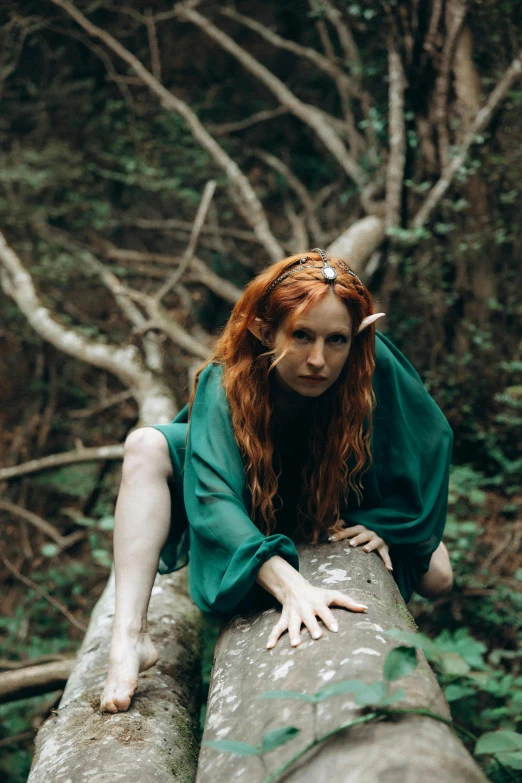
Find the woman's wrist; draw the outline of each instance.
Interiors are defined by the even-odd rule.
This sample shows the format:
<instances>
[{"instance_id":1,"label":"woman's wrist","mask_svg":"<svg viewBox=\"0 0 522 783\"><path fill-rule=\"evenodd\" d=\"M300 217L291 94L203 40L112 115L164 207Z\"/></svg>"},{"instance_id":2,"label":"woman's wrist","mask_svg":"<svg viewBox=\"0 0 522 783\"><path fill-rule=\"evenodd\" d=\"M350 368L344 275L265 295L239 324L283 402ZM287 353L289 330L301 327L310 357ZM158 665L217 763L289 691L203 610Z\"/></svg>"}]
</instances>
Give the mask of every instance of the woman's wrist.
<instances>
[{"instance_id":1,"label":"woman's wrist","mask_svg":"<svg viewBox=\"0 0 522 783\"><path fill-rule=\"evenodd\" d=\"M282 604L285 596L302 582L306 581L293 566L292 566L282 557L275 555L265 562L259 570L256 581Z\"/></svg>"}]
</instances>

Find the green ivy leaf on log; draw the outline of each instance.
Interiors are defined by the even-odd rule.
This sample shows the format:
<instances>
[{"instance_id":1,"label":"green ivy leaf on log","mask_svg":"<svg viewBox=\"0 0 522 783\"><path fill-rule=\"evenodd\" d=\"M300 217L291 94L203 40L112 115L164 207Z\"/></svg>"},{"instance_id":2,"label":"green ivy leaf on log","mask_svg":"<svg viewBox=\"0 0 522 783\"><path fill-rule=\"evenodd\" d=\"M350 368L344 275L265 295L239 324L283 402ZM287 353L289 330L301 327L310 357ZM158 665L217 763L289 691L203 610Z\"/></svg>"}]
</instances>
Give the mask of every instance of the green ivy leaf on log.
<instances>
[{"instance_id":1,"label":"green ivy leaf on log","mask_svg":"<svg viewBox=\"0 0 522 783\"><path fill-rule=\"evenodd\" d=\"M387 689L384 681L378 681L369 685L364 683L355 691L354 697L355 703L359 706L379 705L387 696Z\"/></svg>"},{"instance_id":2,"label":"green ivy leaf on log","mask_svg":"<svg viewBox=\"0 0 522 783\"><path fill-rule=\"evenodd\" d=\"M260 755L261 751L259 747L251 745L247 743L239 741L224 739L226 740L207 741L203 744L220 752L227 752L240 757Z\"/></svg>"},{"instance_id":3,"label":"green ivy leaf on log","mask_svg":"<svg viewBox=\"0 0 522 783\"><path fill-rule=\"evenodd\" d=\"M390 651L385 660L383 672L386 680L392 682L411 673L418 665L416 652L415 648L407 646L400 646Z\"/></svg>"},{"instance_id":4,"label":"green ivy leaf on log","mask_svg":"<svg viewBox=\"0 0 522 783\"><path fill-rule=\"evenodd\" d=\"M291 740L299 733L300 729L292 726L285 727L268 731L263 737L261 745L261 752L264 753L272 751Z\"/></svg>"},{"instance_id":5,"label":"green ivy leaf on log","mask_svg":"<svg viewBox=\"0 0 522 783\"><path fill-rule=\"evenodd\" d=\"M406 698L406 690L402 687L382 700L375 706L384 707L389 706Z\"/></svg>"},{"instance_id":6,"label":"green ivy leaf on log","mask_svg":"<svg viewBox=\"0 0 522 783\"><path fill-rule=\"evenodd\" d=\"M313 697L315 702L321 702L333 696L348 693L352 693L361 687L366 687L366 684L361 680L345 680L334 683L332 683L316 692Z\"/></svg>"}]
</instances>

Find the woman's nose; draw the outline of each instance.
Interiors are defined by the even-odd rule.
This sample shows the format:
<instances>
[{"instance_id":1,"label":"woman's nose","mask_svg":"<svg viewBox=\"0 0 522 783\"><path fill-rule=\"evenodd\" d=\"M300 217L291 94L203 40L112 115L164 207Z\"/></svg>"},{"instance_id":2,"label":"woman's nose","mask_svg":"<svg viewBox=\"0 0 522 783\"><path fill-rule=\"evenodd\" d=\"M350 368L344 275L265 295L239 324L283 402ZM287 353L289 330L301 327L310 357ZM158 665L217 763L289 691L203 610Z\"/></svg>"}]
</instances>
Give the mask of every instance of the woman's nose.
<instances>
[{"instance_id":1,"label":"woman's nose","mask_svg":"<svg viewBox=\"0 0 522 783\"><path fill-rule=\"evenodd\" d=\"M307 364L312 367L318 369L324 366L325 362L324 355L324 345L321 341L317 341L312 346L307 360Z\"/></svg>"}]
</instances>

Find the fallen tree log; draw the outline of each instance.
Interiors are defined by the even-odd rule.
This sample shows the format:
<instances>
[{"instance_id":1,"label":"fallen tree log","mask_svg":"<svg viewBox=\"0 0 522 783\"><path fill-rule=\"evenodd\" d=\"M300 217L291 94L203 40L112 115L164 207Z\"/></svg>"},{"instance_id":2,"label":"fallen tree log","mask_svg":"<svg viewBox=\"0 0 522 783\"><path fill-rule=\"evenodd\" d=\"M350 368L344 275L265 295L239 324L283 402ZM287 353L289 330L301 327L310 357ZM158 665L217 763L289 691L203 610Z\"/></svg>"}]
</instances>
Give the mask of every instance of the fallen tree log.
<instances>
[{"instance_id":1,"label":"fallen tree log","mask_svg":"<svg viewBox=\"0 0 522 783\"><path fill-rule=\"evenodd\" d=\"M75 662L74 658L62 660L18 669L0 674L0 703L18 700L62 689L70 676Z\"/></svg>"},{"instance_id":2,"label":"fallen tree log","mask_svg":"<svg viewBox=\"0 0 522 783\"><path fill-rule=\"evenodd\" d=\"M138 783L186 783L194 780L197 760L199 728L200 686L200 614L188 596L185 572L156 578L149 609L149 625L152 638L160 653L160 663L140 676L138 690L128 712L112 715L100 712L99 701L106 675L114 602L114 581L112 576L94 611L74 669L56 713L44 723L37 736L35 753L28 783L81 783L88 781Z\"/></svg>"},{"instance_id":3,"label":"fallen tree log","mask_svg":"<svg viewBox=\"0 0 522 783\"><path fill-rule=\"evenodd\" d=\"M365 615L334 608L339 625L339 633L325 632L320 641L312 641L304 630L300 647L291 648L286 634L270 652L266 648L267 637L276 620L276 608L234 618L223 630L218 640L210 688L206 723L198 768L197 783L234 780L261 783L317 738L372 711L357 706L352 693L337 694L314 705L295 697L295 691L310 695L339 681L358 679L370 684L383 679L383 664L388 652L400 643L385 633L393 628L411 633L416 627L393 580L376 553L369 555L343 544L300 547L301 572L314 584L342 590L369 606ZM438 783L445 781L475 783L487 780L449 726L431 717L409 714L374 721L347 729L312 747L279 778L287 783ZM421 651L417 668L392 684L392 690L403 687L406 695L392 707L399 709L424 709L450 720L450 711L434 675ZM265 732L290 726L300 730L296 737L261 756L232 754L221 747L206 746L207 742L237 741L259 747ZM294 691L283 698L258 700L265 691Z\"/></svg>"}]
</instances>

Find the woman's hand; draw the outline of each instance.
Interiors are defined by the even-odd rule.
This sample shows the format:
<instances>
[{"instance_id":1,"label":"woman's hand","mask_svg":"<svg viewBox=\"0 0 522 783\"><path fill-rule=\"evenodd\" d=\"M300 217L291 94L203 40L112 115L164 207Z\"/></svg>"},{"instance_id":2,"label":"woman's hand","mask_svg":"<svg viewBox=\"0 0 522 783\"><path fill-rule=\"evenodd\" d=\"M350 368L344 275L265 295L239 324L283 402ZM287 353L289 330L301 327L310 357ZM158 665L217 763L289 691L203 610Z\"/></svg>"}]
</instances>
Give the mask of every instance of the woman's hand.
<instances>
[{"instance_id":1,"label":"woman's hand","mask_svg":"<svg viewBox=\"0 0 522 783\"><path fill-rule=\"evenodd\" d=\"M350 538L350 546L355 547L364 544L363 551L368 552L377 550L386 567L391 572L393 569L389 553L389 548L385 541L374 532L361 525L344 528L334 527L332 535L329 538L330 541L335 542Z\"/></svg>"},{"instance_id":2,"label":"woman's hand","mask_svg":"<svg viewBox=\"0 0 522 783\"><path fill-rule=\"evenodd\" d=\"M268 636L267 649L273 648L283 633L288 630L291 646L296 647L301 643L301 625L305 625L313 639L319 639L323 634L317 619L319 617L330 631L338 632L338 625L329 606L337 606L357 612L364 612L367 607L337 590L328 590L312 586L303 576L281 557L273 556L259 568L257 581L282 604L282 615Z\"/></svg>"},{"instance_id":3,"label":"woman's hand","mask_svg":"<svg viewBox=\"0 0 522 783\"><path fill-rule=\"evenodd\" d=\"M319 639L323 634L317 618L319 617L330 631L337 632L339 627L329 606L336 606L358 612L363 612L368 608L339 591L322 589L311 585L303 578L303 585L297 590L289 589L283 597L281 617L272 630L268 638L267 649L273 648L283 633L288 630L290 645L296 648L301 642L301 625L305 625L313 639Z\"/></svg>"}]
</instances>

